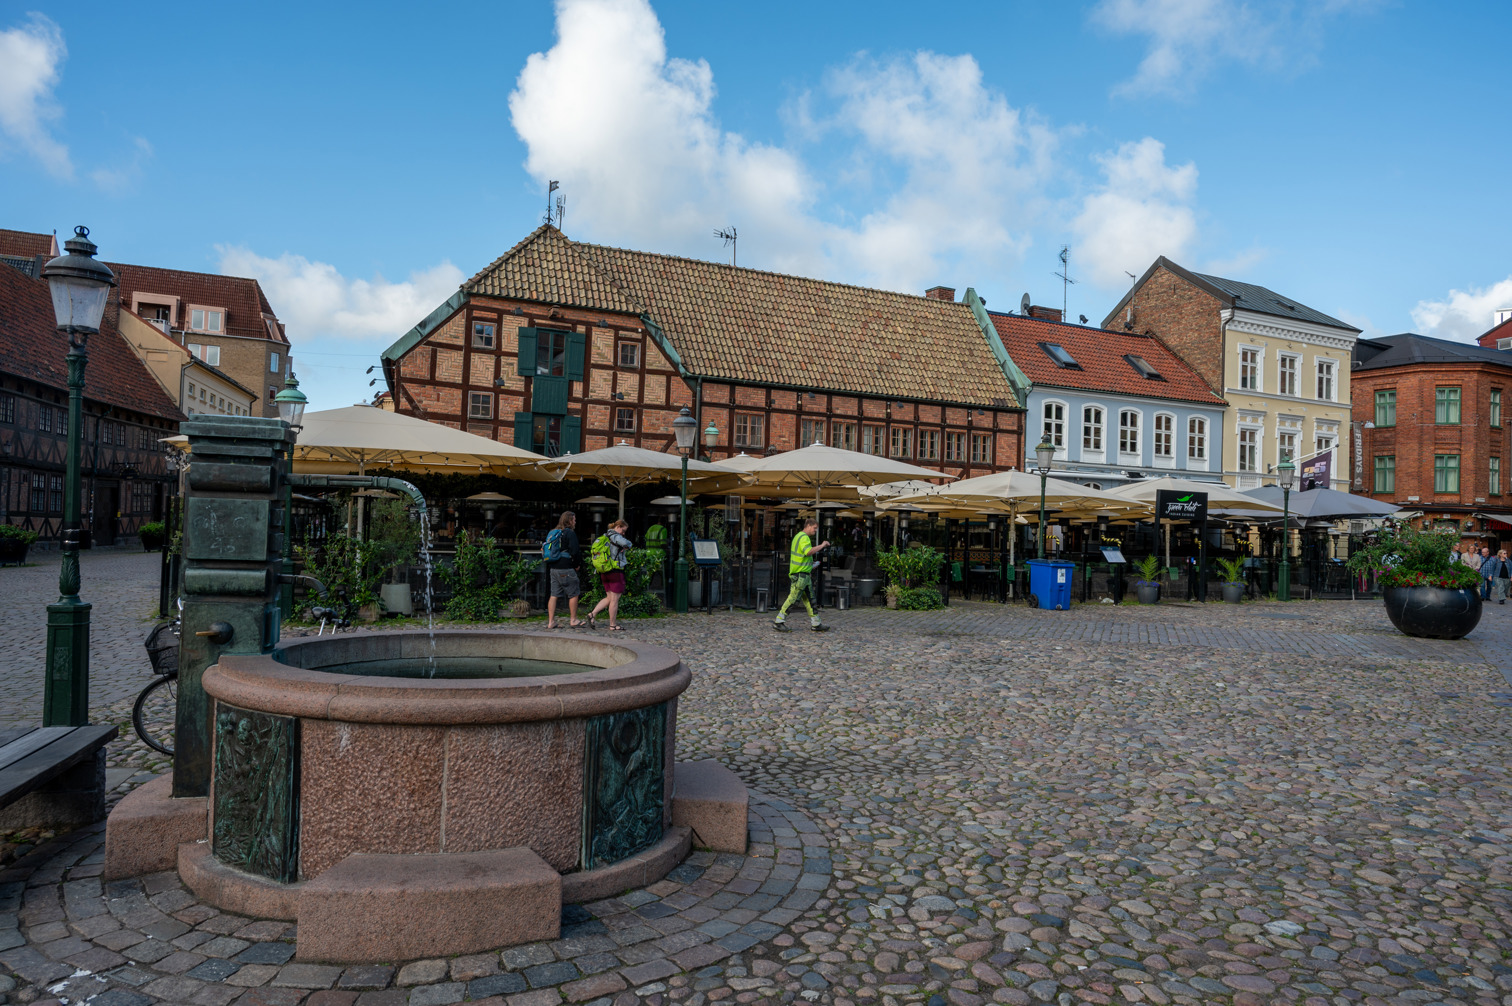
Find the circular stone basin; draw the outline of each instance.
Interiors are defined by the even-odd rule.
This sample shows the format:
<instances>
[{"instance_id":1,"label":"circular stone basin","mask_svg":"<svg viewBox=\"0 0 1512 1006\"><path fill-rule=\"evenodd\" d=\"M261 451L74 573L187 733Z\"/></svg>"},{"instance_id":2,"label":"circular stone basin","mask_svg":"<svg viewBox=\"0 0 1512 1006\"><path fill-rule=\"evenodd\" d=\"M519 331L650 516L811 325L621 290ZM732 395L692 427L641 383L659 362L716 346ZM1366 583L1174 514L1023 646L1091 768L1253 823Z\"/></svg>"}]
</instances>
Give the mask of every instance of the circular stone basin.
<instances>
[{"instance_id":1,"label":"circular stone basin","mask_svg":"<svg viewBox=\"0 0 1512 1006\"><path fill-rule=\"evenodd\" d=\"M527 847L562 873L605 866L650 848L670 824L677 698L692 677L677 655L659 646L572 636L465 630L417 630L308 637L284 642L270 655L224 656L203 675L204 690L213 700L212 854L234 868L285 883L312 878L354 853L457 853Z\"/></svg>"}]
</instances>

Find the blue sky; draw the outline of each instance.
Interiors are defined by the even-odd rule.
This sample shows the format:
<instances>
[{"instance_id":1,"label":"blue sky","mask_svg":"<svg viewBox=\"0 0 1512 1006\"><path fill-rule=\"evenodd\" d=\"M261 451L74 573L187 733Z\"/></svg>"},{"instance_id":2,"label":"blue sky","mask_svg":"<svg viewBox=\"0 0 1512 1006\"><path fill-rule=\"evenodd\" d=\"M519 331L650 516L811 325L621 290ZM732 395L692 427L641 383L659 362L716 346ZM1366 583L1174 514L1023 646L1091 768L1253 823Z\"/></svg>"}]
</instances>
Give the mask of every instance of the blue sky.
<instances>
[{"instance_id":1,"label":"blue sky","mask_svg":"<svg viewBox=\"0 0 1512 1006\"><path fill-rule=\"evenodd\" d=\"M1087 4L707 3L565 0L559 3L369 4L361 9L311 4L10 5L0 15L0 227L48 231L86 222L108 259L259 276L295 343L296 367L317 408L348 404L369 395L364 371L381 349L542 220L546 179L563 181L567 234L578 239L708 258L726 256L713 229L738 227L740 264L918 292L931 285L975 286L994 307L1061 302L1057 251L1071 245L1070 312L1099 319L1155 256L1268 286L1376 334L1410 330L1469 340L1512 304L1511 85L1503 56L1512 13L1508 3L1411 4L1346 0L1248 5L1228 0L1099 0Z\"/></svg>"}]
</instances>

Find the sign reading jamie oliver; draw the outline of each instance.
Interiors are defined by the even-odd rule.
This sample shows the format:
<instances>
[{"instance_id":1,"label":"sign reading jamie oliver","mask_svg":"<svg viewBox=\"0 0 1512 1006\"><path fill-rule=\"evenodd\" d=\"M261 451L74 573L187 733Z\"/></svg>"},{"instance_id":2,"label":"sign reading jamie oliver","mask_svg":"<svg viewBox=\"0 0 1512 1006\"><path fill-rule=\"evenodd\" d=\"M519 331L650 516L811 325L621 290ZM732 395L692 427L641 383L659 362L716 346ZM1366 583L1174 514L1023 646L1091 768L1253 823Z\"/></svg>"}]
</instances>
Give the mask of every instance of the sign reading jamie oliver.
<instances>
[{"instance_id":1,"label":"sign reading jamie oliver","mask_svg":"<svg viewBox=\"0 0 1512 1006\"><path fill-rule=\"evenodd\" d=\"M1204 492L1193 492L1187 493L1171 490L1158 490L1156 496L1156 517L1161 520L1200 521L1206 520L1207 514L1208 494Z\"/></svg>"}]
</instances>

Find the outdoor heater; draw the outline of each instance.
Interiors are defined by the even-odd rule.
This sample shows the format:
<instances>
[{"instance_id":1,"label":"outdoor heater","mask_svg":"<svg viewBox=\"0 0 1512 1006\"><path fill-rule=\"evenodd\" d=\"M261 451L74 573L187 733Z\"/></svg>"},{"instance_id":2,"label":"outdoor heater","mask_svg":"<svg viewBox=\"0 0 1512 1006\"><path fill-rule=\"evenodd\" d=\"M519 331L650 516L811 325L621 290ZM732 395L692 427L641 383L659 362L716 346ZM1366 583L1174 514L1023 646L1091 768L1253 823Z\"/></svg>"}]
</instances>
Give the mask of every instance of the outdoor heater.
<instances>
[{"instance_id":1,"label":"outdoor heater","mask_svg":"<svg viewBox=\"0 0 1512 1006\"><path fill-rule=\"evenodd\" d=\"M1039 520L1037 531L1037 558L1043 560L1045 556L1044 534L1046 515L1046 493L1047 479L1051 470L1056 449L1047 431L1035 449L1037 464L1035 471L1040 477L1041 485Z\"/></svg>"},{"instance_id":2,"label":"outdoor heater","mask_svg":"<svg viewBox=\"0 0 1512 1006\"><path fill-rule=\"evenodd\" d=\"M1277 584L1277 596L1279 601L1290 601L1290 573L1289 550L1290 541L1289 522L1289 494L1295 482L1296 469L1289 455L1285 455L1277 466L1277 481L1283 491L1283 510L1282 545Z\"/></svg>"},{"instance_id":3,"label":"outdoor heater","mask_svg":"<svg viewBox=\"0 0 1512 1006\"><path fill-rule=\"evenodd\" d=\"M689 409L685 406L672 424L678 450L682 458L679 515L679 545L674 566L674 610L679 613L686 613L688 609L688 574L687 477L688 460L694 448L697 434L697 421L692 417Z\"/></svg>"}]
</instances>

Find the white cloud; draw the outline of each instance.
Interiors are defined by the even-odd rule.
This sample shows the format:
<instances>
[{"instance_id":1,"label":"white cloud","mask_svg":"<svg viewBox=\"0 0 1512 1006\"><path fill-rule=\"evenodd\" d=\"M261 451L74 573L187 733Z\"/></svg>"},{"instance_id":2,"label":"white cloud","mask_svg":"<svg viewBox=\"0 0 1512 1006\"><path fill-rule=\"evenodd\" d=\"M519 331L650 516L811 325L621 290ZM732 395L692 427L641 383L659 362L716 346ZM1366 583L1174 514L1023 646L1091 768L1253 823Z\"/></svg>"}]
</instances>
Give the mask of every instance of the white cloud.
<instances>
[{"instance_id":1,"label":"white cloud","mask_svg":"<svg viewBox=\"0 0 1512 1006\"><path fill-rule=\"evenodd\" d=\"M527 146L526 168L537 180L560 179L569 197L567 232L591 230L594 240L712 256L712 228L733 223L741 229L741 261L769 268L830 276L915 291L968 267L977 276L1003 272L1023 250L1030 219L1042 211L1044 187L1051 181L1056 134L986 87L975 59L920 52L909 58L878 60L862 54L797 103L794 115L806 139L822 138L833 162L816 171L792 148L750 141L721 127L714 114L715 80L708 62L669 58L661 25L646 0L558 0L556 45L529 58L508 101L514 127Z\"/></svg>"},{"instance_id":2,"label":"white cloud","mask_svg":"<svg viewBox=\"0 0 1512 1006\"><path fill-rule=\"evenodd\" d=\"M391 282L379 276L371 280L346 278L332 265L289 253L273 258L262 257L244 247L217 246L221 274L257 278L297 348L301 340L335 337L350 340L393 339L404 333L452 295L465 277L450 261L411 274L404 282Z\"/></svg>"},{"instance_id":3,"label":"white cloud","mask_svg":"<svg viewBox=\"0 0 1512 1006\"><path fill-rule=\"evenodd\" d=\"M1419 334L1469 343L1494 326L1494 311L1512 308L1512 276L1485 288L1471 288L1465 291L1452 289L1444 300L1420 301L1411 311L1411 317Z\"/></svg>"},{"instance_id":4,"label":"white cloud","mask_svg":"<svg viewBox=\"0 0 1512 1006\"><path fill-rule=\"evenodd\" d=\"M1112 92L1117 96L1138 97L1150 95L1185 96L1218 65L1247 65L1291 73L1313 64L1321 47L1324 24L1332 15L1377 7L1379 0L1308 0L1302 3L1269 3L1253 6L1243 0L1101 0L1091 11L1092 22L1116 34L1147 36L1147 49L1133 77L1117 85Z\"/></svg>"},{"instance_id":5,"label":"white cloud","mask_svg":"<svg viewBox=\"0 0 1512 1006\"><path fill-rule=\"evenodd\" d=\"M1173 167L1166 165L1164 144L1150 137L1121 145L1116 152L1097 157L1106 178L1101 188L1085 197L1080 214L1072 224L1080 239L1079 258L1089 280L1105 288L1124 285L1126 271L1139 275L1159 254L1180 260L1196 238L1197 224L1192 204L1196 195L1198 172L1194 163Z\"/></svg>"},{"instance_id":6,"label":"white cloud","mask_svg":"<svg viewBox=\"0 0 1512 1006\"><path fill-rule=\"evenodd\" d=\"M0 142L0 153L15 149L34 157L51 175L68 180L74 173L68 148L53 137L49 128L51 122L61 116L62 110L53 97L53 90L60 78L60 68L67 55L62 30L55 22L38 13L31 13L24 25L0 31Z\"/></svg>"},{"instance_id":7,"label":"white cloud","mask_svg":"<svg viewBox=\"0 0 1512 1006\"><path fill-rule=\"evenodd\" d=\"M130 191L141 176L144 167L154 154L153 145L146 139L139 136L132 138L130 153L114 166L98 168L90 172L90 177L100 189L112 194L120 194Z\"/></svg>"}]
</instances>

